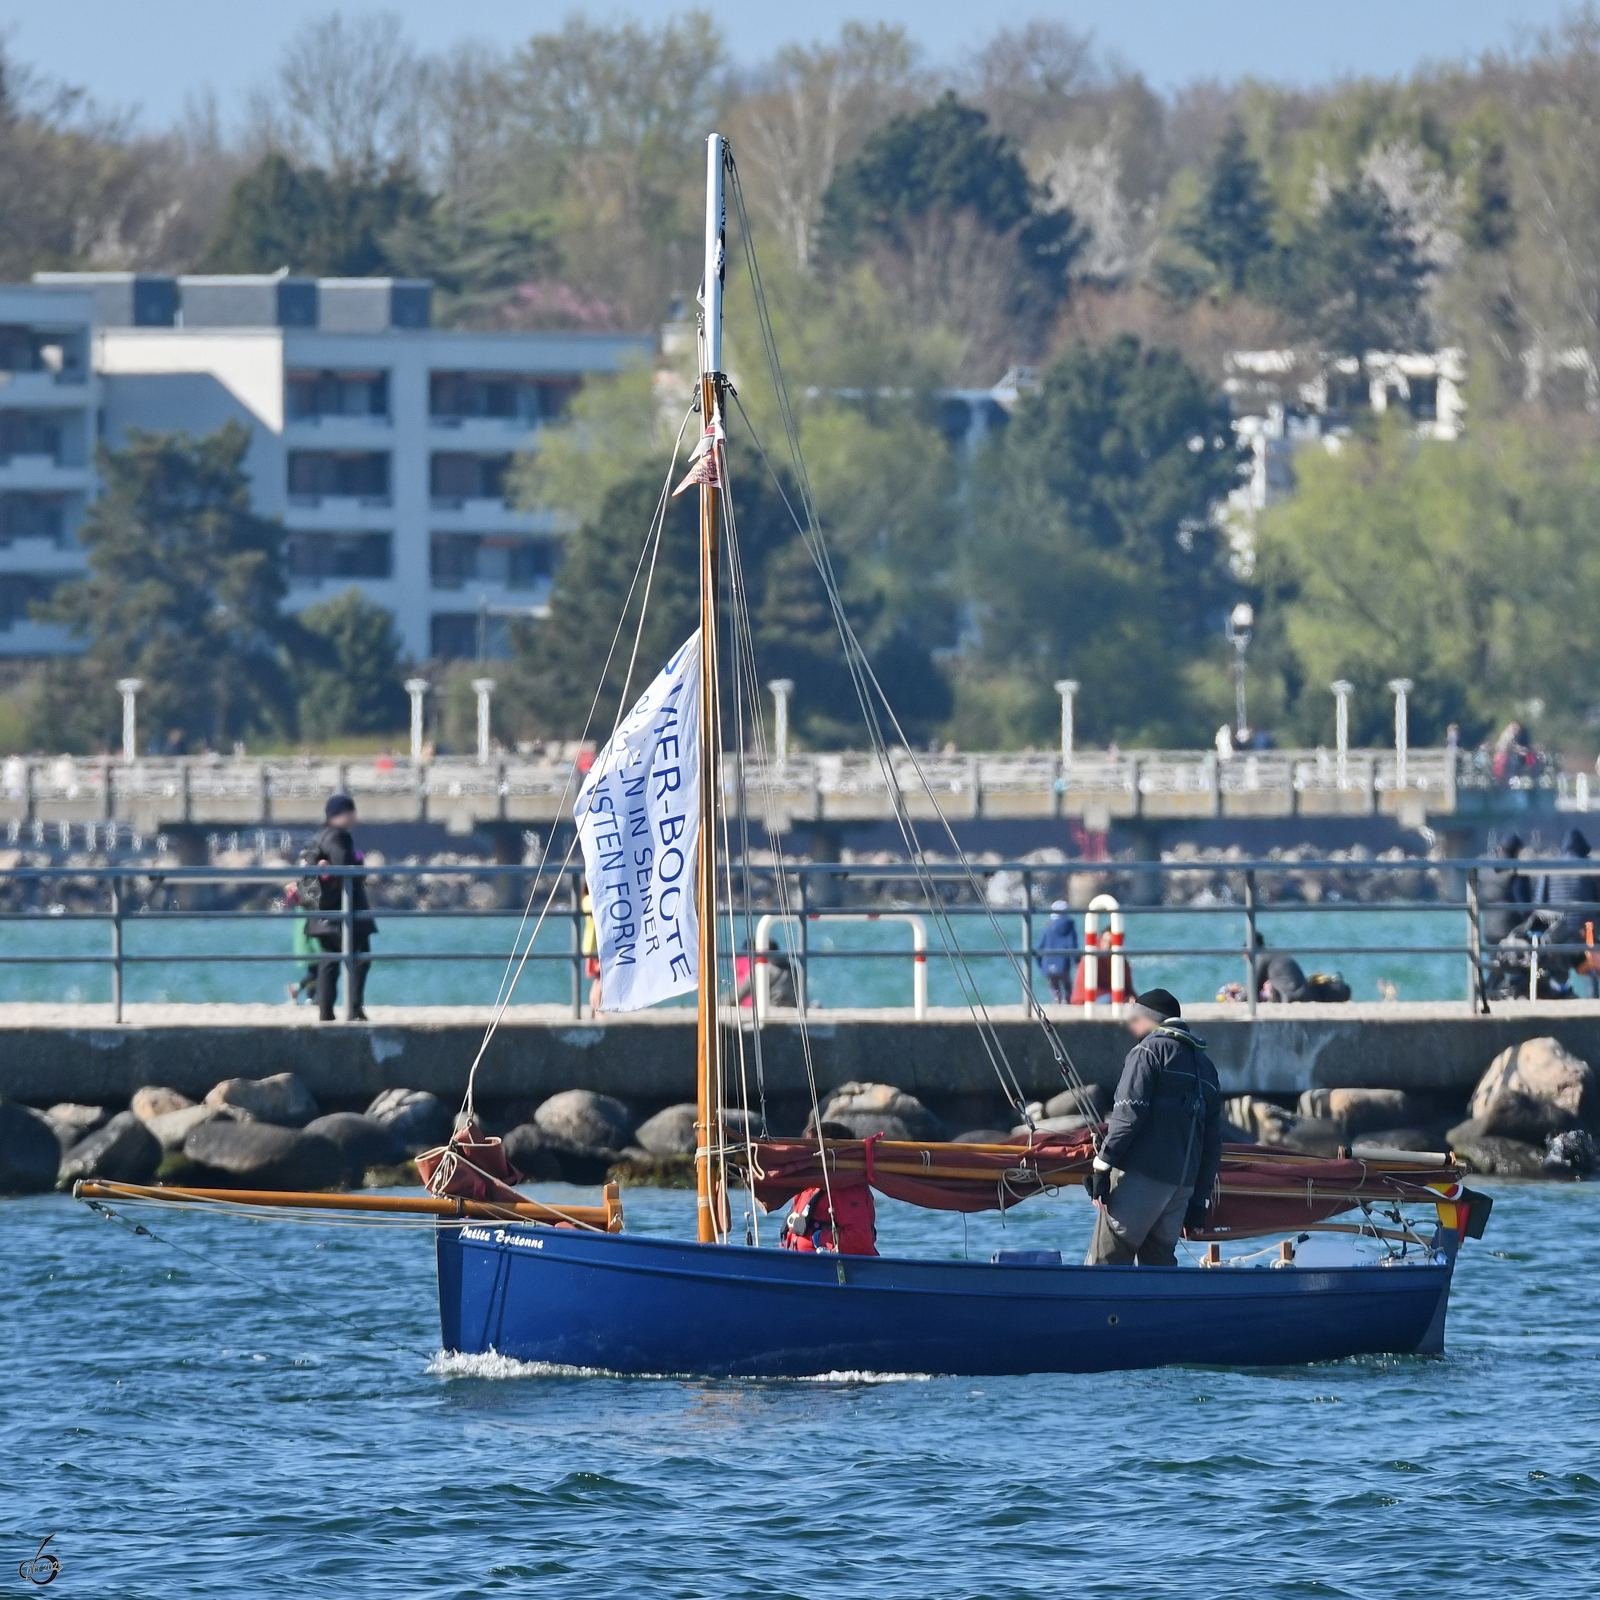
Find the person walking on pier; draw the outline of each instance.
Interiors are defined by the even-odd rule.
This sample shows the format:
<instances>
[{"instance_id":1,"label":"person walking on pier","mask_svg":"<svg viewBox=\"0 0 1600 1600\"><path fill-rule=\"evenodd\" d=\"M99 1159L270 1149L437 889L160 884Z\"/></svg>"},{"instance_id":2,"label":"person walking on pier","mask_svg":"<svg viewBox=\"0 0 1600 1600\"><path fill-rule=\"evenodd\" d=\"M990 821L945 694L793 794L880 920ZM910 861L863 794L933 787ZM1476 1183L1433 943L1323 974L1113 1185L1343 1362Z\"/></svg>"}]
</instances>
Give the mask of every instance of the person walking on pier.
<instances>
[{"instance_id":1,"label":"person walking on pier","mask_svg":"<svg viewBox=\"0 0 1600 1600\"><path fill-rule=\"evenodd\" d=\"M1035 957L1048 984L1052 999L1057 1004L1067 1004L1069 999L1074 958L1079 948L1077 929L1068 904L1064 899L1052 903L1050 921L1039 936L1035 946Z\"/></svg>"},{"instance_id":2,"label":"person walking on pier","mask_svg":"<svg viewBox=\"0 0 1600 1600\"><path fill-rule=\"evenodd\" d=\"M1204 1226L1221 1158L1222 1102L1219 1078L1200 1040L1182 1019L1180 1003L1167 990L1155 989L1138 996L1132 1007L1128 1026L1136 1041L1126 1059L1105 1135L1085 1184L1097 1206L1095 1227L1086 1265L1175 1265L1179 1234Z\"/></svg>"},{"instance_id":3,"label":"person walking on pier","mask_svg":"<svg viewBox=\"0 0 1600 1600\"><path fill-rule=\"evenodd\" d=\"M370 940L377 930L370 908L364 875L321 874L316 879L318 894L317 909L321 914L308 918L307 928L327 954L318 966L317 993L320 1021L334 1021L343 943L341 914L347 884L354 916L352 931L353 947L359 957L354 966L351 1000L355 1020L365 1020L364 991L370 960ZM364 859L355 846L351 831L356 822L356 806L350 796L336 793L325 804L326 823L307 851L307 864L346 867L360 865Z\"/></svg>"}]
</instances>

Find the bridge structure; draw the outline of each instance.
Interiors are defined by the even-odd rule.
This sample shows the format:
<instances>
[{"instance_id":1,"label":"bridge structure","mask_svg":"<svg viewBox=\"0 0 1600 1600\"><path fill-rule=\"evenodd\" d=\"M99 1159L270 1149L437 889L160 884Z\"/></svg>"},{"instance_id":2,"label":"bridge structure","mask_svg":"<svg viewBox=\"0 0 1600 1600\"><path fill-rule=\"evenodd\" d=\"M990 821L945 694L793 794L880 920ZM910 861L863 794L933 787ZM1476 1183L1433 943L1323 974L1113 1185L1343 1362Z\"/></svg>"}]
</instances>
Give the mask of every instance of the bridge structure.
<instances>
[{"instance_id":1,"label":"bridge structure","mask_svg":"<svg viewBox=\"0 0 1600 1600\"><path fill-rule=\"evenodd\" d=\"M1462 752L1417 747L1401 755L1386 749L1245 751L1223 758L1214 751L1172 751L928 753L897 749L889 757L905 807L912 817L969 820L1071 820L1090 832L1105 832L1115 823L1223 819L1392 817L1401 827L1420 828L1439 818L1487 819L1520 811L1600 811L1600 780L1592 790L1586 775L1546 772L1495 783ZM366 823L441 823L452 834L553 825L568 818L587 757L570 747L557 756L411 761L398 757L350 759L235 758L8 758L0 768L0 825L15 843L26 828L116 824L145 835L193 829L319 826L328 794L349 793ZM798 828L892 820L895 797L879 757L864 752L798 753L763 766L725 762L722 778L730 809L781 833Z\"/></svg>"}]
</instances>

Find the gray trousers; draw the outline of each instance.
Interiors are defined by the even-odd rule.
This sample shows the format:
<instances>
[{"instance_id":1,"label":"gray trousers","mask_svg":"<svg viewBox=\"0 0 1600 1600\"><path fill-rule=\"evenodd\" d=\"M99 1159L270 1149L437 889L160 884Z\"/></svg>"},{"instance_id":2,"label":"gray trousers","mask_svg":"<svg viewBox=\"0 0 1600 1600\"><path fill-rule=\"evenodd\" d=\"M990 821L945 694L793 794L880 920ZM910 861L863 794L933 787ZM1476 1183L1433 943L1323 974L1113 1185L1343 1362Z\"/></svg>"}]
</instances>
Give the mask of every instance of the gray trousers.
<instances>
[{"instance_id":1,"label":"gray trousers","mask_svg":"<svg viewBox=\"0 0 1600 1600\"><path fill-rule=\"evenodd\" d=\"M1086 1265L1176 1265L1176 1246L1182 1231L1183 1218L1193 1191L1191 1186L1164 1184L1138 1173L1112 1168L1113 1187L1108 1201L1098 1207L1095 1227L1086 1261Z\"/></svg>"}]
</instances>

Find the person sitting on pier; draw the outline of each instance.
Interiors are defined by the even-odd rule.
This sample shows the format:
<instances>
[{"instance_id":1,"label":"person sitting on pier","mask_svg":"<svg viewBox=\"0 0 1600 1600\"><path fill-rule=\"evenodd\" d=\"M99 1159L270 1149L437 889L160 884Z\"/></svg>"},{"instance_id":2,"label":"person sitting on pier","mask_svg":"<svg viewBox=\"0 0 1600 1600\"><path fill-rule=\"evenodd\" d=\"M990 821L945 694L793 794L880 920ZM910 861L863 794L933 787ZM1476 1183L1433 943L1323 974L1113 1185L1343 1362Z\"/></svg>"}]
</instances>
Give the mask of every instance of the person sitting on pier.
<instances>
[{"instance_id":1,"label":"person sitting on pier","mask_svg":"<svg viewBox=\"0 0 1600 1600\"><path fill-rule=\"evenodd\" d=\"M1054 1004L1065 1004L1069 1000L1073 959L1079 947L1076 925L1066 900L1056 900L1051 907L1051 919L1035 943L1035 957L1048 984Z\"/></svg>"},{"instance_id":2,"label":"person sitting on pier","mask_svg":"<svg viewBox=\"0 0 1600 1600\"><path fill-rule=\"evenodd\" d=\"M1139 996L1132 1006L1128 1026L1136 1041L1126 1059L1103 1140L1085 1185L1098 1210L1086 1265L1175 1265L1179 1233L1204 1227L1221 1158L1222 1098L1218 1076L1201 1040L1183 1022L1180 1003L1167 991L1155 988Z\"/></svg>"}]
</instances>

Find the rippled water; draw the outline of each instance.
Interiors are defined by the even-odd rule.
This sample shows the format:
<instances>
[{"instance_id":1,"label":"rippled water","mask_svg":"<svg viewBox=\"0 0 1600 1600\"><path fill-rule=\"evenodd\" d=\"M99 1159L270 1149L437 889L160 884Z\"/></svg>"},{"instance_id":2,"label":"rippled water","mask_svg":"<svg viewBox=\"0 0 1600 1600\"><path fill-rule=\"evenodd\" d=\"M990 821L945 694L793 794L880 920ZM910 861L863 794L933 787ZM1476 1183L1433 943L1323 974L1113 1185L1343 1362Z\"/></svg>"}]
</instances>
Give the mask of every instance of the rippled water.
<instances>
[{"instance_id":1,"label":"rippled water","mask_svg":"<svg viewBox=\"0 0 1600 1600\"><path fill-rule=\"evenodd\" d=\"M1600 1186L1498 1186L1489 1238L1467 1248L1456 1280L1447 1357L1359 1360L1303 1369L906 1381L721 1382L536 1376L504 1363L439 1363L430 1238L422 1231L309 1227L172 1213L149 1220L165 1244L131 1236L61 1196L3 1203L12 1267L0 1337L0 1585L50 1532L63 1569L51 1594L133 1599L231 1595L803 1597L1020 1600L1059 1595L1462 1600L1591 1592L1600 1551L1600 1336L1595 1317ZM1089 1208L1078 1193L970 1224L885 1203L880 1218L887 1247L979 1256L1000 1243L1082 1248ZM630 1227L688 1233L692 1195L629 1191Z\"/></svg>"}]
</instances>

